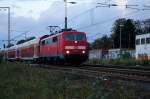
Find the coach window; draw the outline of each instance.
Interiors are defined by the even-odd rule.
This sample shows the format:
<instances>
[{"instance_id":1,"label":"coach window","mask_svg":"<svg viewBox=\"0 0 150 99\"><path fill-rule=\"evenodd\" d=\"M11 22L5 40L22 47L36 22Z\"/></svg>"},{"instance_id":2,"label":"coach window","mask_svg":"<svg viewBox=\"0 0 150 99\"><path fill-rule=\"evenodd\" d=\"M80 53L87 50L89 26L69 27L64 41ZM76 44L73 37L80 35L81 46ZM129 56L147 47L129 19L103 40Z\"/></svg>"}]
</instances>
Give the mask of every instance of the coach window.
<instances>
[{"instance_id":1,"label":"coach window","mask_svg":"<svg viewBox=\"0 0 150 99\"><path fill-rule=\"evenodd\" d=\"M137 39L136 41L136 45L140 45L140 39Z\"/></svg>"},{"instance_id":2,"label":"coach window","mask_svg":"<svg viewBox=\"0 0 150 99\"><path fill-rule=\"evenodd\" d=\"M146 38L146 44L150 44L150 37L148 38Z\"/></svg>"},{"instance_id":3,"label":"coach window","mask_svg":"<svg viewBox=\"0 0 150 99\"><path fill-rule=\"evenodd\" d=\"M53 43L57 42L58 41L58 37L53 37Z\"/></svg>"},{"instance_id":4,"label":"coach window","mask_svg":"<svg viewBox=\"0 0 150 99\"><path fill-rule=\"evenodd\" d=\"M141 40L141 44L145 44L145 38L142 38Z\"/></svg>"}]
</instances>

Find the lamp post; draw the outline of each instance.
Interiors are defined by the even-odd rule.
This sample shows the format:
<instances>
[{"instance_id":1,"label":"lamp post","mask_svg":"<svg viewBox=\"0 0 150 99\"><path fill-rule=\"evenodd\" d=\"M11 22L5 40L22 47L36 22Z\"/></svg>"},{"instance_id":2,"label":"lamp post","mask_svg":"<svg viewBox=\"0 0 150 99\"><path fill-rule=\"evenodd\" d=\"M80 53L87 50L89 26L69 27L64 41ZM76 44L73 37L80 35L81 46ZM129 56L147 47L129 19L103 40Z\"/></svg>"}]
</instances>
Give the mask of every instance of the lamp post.
<instances>
[{"instance_id":1,"label":"lamp post","mask_svg":"<svg viewBox=\"0 0 150 99\"><path fill-rule=\"evenodd\" d=\"M122 47L122 27L125 25L120 25L120 50Z\"/></svg>"},{"instance_id":2,"label":"lamp post","mask_svg":"<svg viewBox=\"0 0 150 99\"><path fill-rule=\"evenodd\" d=\"M120 27L120 58L122 54L122 27L125 25L119 25Z\"/></svg>"},{"instance_id":3,"label":"lamp post","mask_svg":"<svg viewBox=\"0 0 150 99\"><path fill-rule=\"evenodd\" d=\"M67 27L68 21L68 6L67 8L68 4L68 3L75 4L77 3L75 2L67 2L67 0L64 0L65 4L65 30L67 30L68 26Z\"/></svg>"},{"instance_id":4,"label":"lamp post","mask_svg":"<svg viewBox=\"0 0 150 99\"><path fill-rule=\"evenodd\" d=\"M67 0L64 0L65 4L65 31L67 28L67 20L68 22L67 15Z\"/></svg>"},{"instance_id":5,"label":"lamp post","mask_svg":"<svg viewBox=\"0 0 150 99\"><path fill-rule=\"evenodd\" d=\"M7 9L8 13L8 47L10 44L10 7L0 7L0 9Z\"/></svg>"}]
</instances>

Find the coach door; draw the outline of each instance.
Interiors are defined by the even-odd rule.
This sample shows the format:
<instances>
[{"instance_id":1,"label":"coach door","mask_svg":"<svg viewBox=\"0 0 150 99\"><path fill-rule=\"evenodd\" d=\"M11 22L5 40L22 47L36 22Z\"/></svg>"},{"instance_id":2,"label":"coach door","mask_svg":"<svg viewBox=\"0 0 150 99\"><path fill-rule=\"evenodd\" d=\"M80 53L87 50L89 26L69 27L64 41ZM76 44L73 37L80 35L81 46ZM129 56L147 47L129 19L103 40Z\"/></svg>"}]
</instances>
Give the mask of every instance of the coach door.
<instances>
[{"instance_id":1,"label":"coach door","mask_svg":"<svg viewBox=\"0 0 150 99\"><path fill-rule=\"evenodd\" d=\"M53 49L52 49L55 55L53 56L58 56L58 36L54 37L53 36L52 42L53 40Z\"/></svg>"}]
</instances>

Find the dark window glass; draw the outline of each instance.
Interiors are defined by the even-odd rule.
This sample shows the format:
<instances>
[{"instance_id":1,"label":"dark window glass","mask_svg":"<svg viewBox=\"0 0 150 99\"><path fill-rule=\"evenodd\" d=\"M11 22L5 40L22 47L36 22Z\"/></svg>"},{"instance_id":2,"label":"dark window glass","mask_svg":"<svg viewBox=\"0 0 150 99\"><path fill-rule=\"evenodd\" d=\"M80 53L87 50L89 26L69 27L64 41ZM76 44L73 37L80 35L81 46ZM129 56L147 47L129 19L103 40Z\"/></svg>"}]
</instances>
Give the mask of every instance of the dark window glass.
<instances>
[{"instance_id":1,"label":"dark window glass","mask_svg":"<svg viewBox=\"0 0 150 99\"><path fill-rule=\"evenodd\" d=\"M65 36L65 40L85 40L85 35L83 34L66 34Z\"/></svg>"},{"instance_id":2,"label":"dark window glass","mask_svg":"<svg viewBox=\"0 0 150 99\"><path fill-rule=\"evenodd\" d=\"M141 44L145 44L145 38L142 38L141 40Z\"/></svg>"},{"instance_id":3,"label":"dark window glass","mask_svg":"<svg viewBox=\"0 0 150 99\"><path fill-rule=\"evenodd\" d=\"M45 45L45 41L46 40L42 41L42 45Z\"/></svg>"},{"instance_id":4,"label":"dark window glass","mask_svg":"<svg viewBox=\"0 0 150 99\"><path fill-rule=\"evenodd\" d=\"M52 39L48 39L46 40L45 41L46 46L47 45L52 43Z\"/></svg>"},{"instance_id":5,"label":"dark window glass","mask_svg":"<svg viewBox=\"0 0 150 99\"><path fill-rule=\"evenodd\" d=\"M148 38L146 38L146 44L150 44L150 37Z\"/></svg>"},{"instance_id":6,"label":"dark window glass","mask_svg":"<svg viewBox=\"0 0 150 99\"><path fill-rule=\"evenodd\" d=\"M75 38L74 34L66 34L65 36L65 40L74 40Z\"/></svg>"},{"instance_id":7,"label":"dark window glass","mask_svg":"<svg viewBox=\"0 0 150 99\"><path fill-rule=\"evenodd\" d=\"M76 38L76 40L85 40L85 35L81 34L75 34Z\"/></svg>"},{"instance_id":8,"label":"dark window glass","mask_svg":"<svg viewBox=\"0 0 150 99\"><path fill-rule=\"evenodd\" d=\"M140 45L140 39L137 39L136 41L136 45Z\"/></svg>"},{"instance_id":9,"label":"dark window glass","mask_svg":"<svg viewBox=\"0 0 150 99\"><path fill-rule=\"evenodd\" d=\"M45 45L49 44L48 43L48 39L46 40L45 41Z\"/></svg>"},{"instance_id":10,"label":"dark window glass","mask_svg":"<svg viewBox=\"0 0 150 99\"><path fill-rule=\"evenodd\" d=\"M57 37L53 37L53 43L57 42L58 40L58 38Z\"/></svg>"}]
</instances>

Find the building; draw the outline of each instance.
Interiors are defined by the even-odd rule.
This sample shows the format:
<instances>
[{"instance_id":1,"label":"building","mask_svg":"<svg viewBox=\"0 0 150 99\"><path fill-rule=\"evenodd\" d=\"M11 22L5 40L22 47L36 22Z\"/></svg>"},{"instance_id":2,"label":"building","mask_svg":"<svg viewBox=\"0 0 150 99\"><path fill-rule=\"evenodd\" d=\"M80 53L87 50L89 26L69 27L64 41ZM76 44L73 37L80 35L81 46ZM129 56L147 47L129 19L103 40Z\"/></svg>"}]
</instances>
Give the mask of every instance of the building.
<instances>
[{"instance_id":1,"label":"building","mask_svg":"<svg viewBox=\"0 0 150 99\"><path fill-rule=\"evenodd\" d=\"M102 50L96 49L98 50L90 50L89 53L89 59L102 59Z\"/></svg>"},{"instance_id":2,"label":"building","mask_svg":"<svg viewBox=\"0 0 150 99\"><path fill-rule=\"evenodd\" d=\"M146 33L148 34L137 35L136 38L136 59L141 60L146 59L150 59L150 33Z\"/></svg>"},{"instance_id":3,"label":"building","mask_svg":"<svg viewBox=\"0 0 150 99\"><path fill-rule=\"evenodd\" d=\"M128 53L132 58L135 58L135 50L129 49L120 49L122 50L118 49L114 49L104 50L99 49L95 50L91 50L89 53L89 59L93 59L108 60L113 59L113 60L121 58L121 55L126 54L124 53Z\"/></svg>"},{"instance_id":4,"label":"building","mask_svg":"<svg viewBox=\"0 0 150 99\"><path fill-rule=\"evenodd\" d=\"M117 59L121 58L121 55L123 55L127 53L133 58L135 57L135 50L131 49L127 49L123 48L125 49L109 49L109 54L108 52L109 59Z\"/></svg>"}]
</instances>

